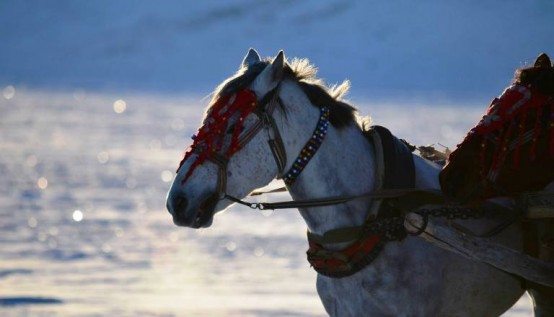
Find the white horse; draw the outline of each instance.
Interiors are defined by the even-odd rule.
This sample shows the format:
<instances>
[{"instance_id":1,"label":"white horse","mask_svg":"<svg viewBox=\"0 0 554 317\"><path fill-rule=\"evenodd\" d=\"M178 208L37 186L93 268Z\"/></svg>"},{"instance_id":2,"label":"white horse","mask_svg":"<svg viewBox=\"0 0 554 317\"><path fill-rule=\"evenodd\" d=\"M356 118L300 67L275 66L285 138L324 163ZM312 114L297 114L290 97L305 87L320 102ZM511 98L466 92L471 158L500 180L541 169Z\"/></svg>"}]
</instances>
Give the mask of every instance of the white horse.
<instances>
[{"instance_id":1,"label":"white horse","mask_svg":"<svg viewBox=\"0 0 554 317\"><path fill-rule=\"evenodd\" d=\"M361 195L378 189L374 144L368 141L356 116L355 109L340 99L348 88L348 81L337 87L327 88L315 77L315 68L306 61L296 59L287 64L282 50L273 60L262 60L252 48L244 59L239 72L218 87L203 124L190 151L185 155L167 197L167 206L175 224L195 228L210 227L214 214L230 206L237 197L242 198L276 178L285 178L288 191L295 201L330 197L361 196L335 205L299 208L311 234L321 236L337 228L362 226L367 220L368 207L375 197ZM416 237L408 236L398 241L387 242L374 260L358 272L339 278L318 274L317 289L327 314L335 316L498 316L510 308L525 291L525 283L517 277L430 245ZM439 166L413 154L415 169L415 188L438 189ZM521 228L514 224L495 237L495 241L521 250ZM458 221L474 232L483 232L498 223L495 219ZM316 124L323 131L314 151L304 155L305 144L314 134ZM349 242L323 243L327 250L343 250ZM307 162L293 174L298 158ZM536 314L540 313L540 302L536 302Z\"/></svg>"}]
</instances>

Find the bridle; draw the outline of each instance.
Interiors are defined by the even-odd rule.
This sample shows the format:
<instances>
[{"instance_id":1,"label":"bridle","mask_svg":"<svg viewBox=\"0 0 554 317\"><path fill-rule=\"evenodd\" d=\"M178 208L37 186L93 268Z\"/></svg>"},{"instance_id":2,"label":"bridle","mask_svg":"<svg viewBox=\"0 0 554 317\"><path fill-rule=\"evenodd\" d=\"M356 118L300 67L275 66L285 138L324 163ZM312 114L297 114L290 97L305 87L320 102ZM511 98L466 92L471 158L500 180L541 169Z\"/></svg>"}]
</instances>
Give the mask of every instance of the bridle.
<instances>
[{"instance_id":1,"label":"bridle","mask_svg":"<svg viewBox=\"0 0 554 317\"><path fill-rule=\"evenodd\" d=\"M204 159L213 163L218 167L217 186L217 192L209 197L205 204L204 212L211 213L217 203L221 200L228 199L235 202L241 200L228 194L227 193L227 172L229 159L232 154L247 145L261 130L266 130L268 137L268 143L273 157L278 168L278 177L282 176L287 163L286 153L280 133L273 116L275 109L281 102L279 95L280 85L277 85L275 88L265 94L261 99L257 100L254 92L246 89L240 91L252 96L255 100L250 100L251 104L247 105L238 105L238 107L252 107L251 113L257 116L257 120L247 131L238 131L238 135L233 150L230 154L214 150L206 155ZM194 148L194 143L190 150L186 153L177 170L177 173L191 154L200 153L204 151L199 147ZM196 166L192 166L181 183L185 182L192 172L192 169ZM243 120L242 116L239 120ZM227 117L222 120L227 120Z\"/></svg>"},{"instance_id":2,"label":"bridle","mask_svg":"<svg viewBox=\"0 0 554 317\"><path fill-rule=\"evenodd\" d=\"M287 162L286 152L282 138L273 116L276 107L282 104L279 94L280 84L265 94L258 102L257 98L252 105L253 109L252 113L256 115L258 119L254 125L241 133L236 142L237 151L247 145L263 128L267 133L269 146L278 169L277 179L283 178L290 187L316 152L326 135L329 122L329 108L321 107L321 115L318 124L311 137L301 151L289 170L285 173ZM205 158L218 166L217 192L210 196L203 207L204 216L211 214L217 203L222 200L227 200L244 205L253 209L280 209L318 207L335 205L362 198L370 198L381 199L401 196L418 190L412 189L372 191L358 195L348 195L326 198L290 201L271 203L253 203L242 200L227 193L227 169L230 156L215 151ZM181 168L188 156L186 154L177 171Z\"/></svg>"},{"instance_id":3,"label":"bridle","mask_svg":"<svg viewBox=\"0 0 554 317\"><path fill-rule=\"evenodd\" d=\"M268 139L268 143L280 175L282 174L287 162L285 148L278 128L272 115L277 105L281 103L278 93L280 84L261 98L256 108L252 113L256 115L258 119L255 124L241 135L239 139L239 147L242 148L245 146L263 129L267 131ZM211 161L218 166L217 196L219 200L225 199L231 197L227 193L227 167L229 158L217 153L215 153Z\"/></svg>"}]
</instances>

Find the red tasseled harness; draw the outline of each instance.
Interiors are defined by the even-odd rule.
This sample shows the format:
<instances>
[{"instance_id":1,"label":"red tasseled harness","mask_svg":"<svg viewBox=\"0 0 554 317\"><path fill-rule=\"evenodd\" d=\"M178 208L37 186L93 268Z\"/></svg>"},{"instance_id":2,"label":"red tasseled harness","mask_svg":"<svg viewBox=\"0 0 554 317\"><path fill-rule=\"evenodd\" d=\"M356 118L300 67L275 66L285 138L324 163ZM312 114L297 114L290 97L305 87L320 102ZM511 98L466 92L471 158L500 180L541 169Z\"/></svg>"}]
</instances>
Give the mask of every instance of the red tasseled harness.
<instances>
[{"instance_id":1,"label":"red tasseled harness","mask_svg":"<svg viewBox=\"0 0 554 317\"><path fill-rule=\"evenodd\" d=\"M493 100L485 115L469 132L464 139L450 155L447 163L440 173L439 178L443 192L454 200L461 202L477 201L491 197L506 196L517 196L521 193L540 190L554 180L554 98L541 93L529 85L516 83L506 89L501 96Z\"/></svg>"},{"instance_id":2,"label":"red tasseled harness","mask_svg":"<svg viewBox=\"0 0 554 317\"><path fill-rule=\"evenodd\" d=\"M222 153L225 158L229 158L242 148L240 135L244 126L244 119L256 109L257 101L255 93L247 89L242 89L231 95L222 97L215 102L210 108L210 110L197 134L193 136L193 143L187 151L179 165L178 171L187 159L194 154L197 154L196 158L189 168L185 177L182 181L183 184L190 177L197 166L202 165L205 161L210 159L217 153ZM223 150L225 133L232 133L231 141L229 145ZM229 122L235 117L238 117L233 125L229 126Z\"/></svg>"},{"instance_id":3,"label":"red tasseled harness","mask_svg":"<svg viewBox=\"0 0 554 317\"><path fill-rule=\"evenodd\" d=\"M518 83L507 88L500 98L495 98L479 123L469 133L485 136L490 136L494 135L494 139L484 137L481 147L481 160L485 160L485 154L489 146L494 145L495 149L489 171L489 175L500 168L506 154L510 149L510 141L517 140L512 146L514 153L512 164L513 168L518 168L520 164L521 148L525 141L532 143L528 154L533 161L536 156L536 148L538 137L541 133L548 133L542 129L550 129L550 156L554 158L554 99L534 91L529 87ZM534 113L534 118L528 118L530 113ZM542 124L541 120L547 120L546 124ZM549 119L544 117L550 113ZM493 133L499 131L502 133Z\"/></svg>"},{"instance_id":4,"label":"red tasseled harness","mask_svg":"<svg viewBox=\"0 0 554 317\"><path fill-rule=\"evenodd\" d=\"M320 244L310 239L309 240L309 248L307 252L308 260L314 269L321 274L331 277L342 277L351 275L357 272L372 262L378 255L385 243L380 235L376 234L371 234L361 237L349 246L341 250L333 251L326 249Z\"/></svg>"}]
</instances>

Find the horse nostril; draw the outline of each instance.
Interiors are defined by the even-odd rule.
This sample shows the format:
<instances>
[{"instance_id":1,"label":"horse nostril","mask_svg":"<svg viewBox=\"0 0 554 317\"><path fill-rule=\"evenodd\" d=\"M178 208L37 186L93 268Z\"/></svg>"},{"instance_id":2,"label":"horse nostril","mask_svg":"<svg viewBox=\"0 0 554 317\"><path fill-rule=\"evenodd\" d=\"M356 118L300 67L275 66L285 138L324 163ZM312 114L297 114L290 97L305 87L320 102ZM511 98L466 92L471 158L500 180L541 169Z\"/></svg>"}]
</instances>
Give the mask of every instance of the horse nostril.
<instances>
[{"instance_id":1,"label":"horse nostril","mask_svg":"<svg viewBox=\"0 0 554 317\"><path fill-rule=\"evenodd\" d=\"M181 213L185 211L187 208L188 203L186 198L184 197L177 197L175 200L175 210L177 213Z\"/></svg>"},{"instance_id":2,"label":"horse nostril","mask_svg":"<svg viewBox=\"0 0 554 317\"><path fill-rule=\"evenodd\" d=\"M188 204L188 202L186 198L182 196L178 196L174 198L169 197L166 202L166 207L170 214L175 215L173 216L178 216L186 211Z\"/></svg>"}]
</instances>

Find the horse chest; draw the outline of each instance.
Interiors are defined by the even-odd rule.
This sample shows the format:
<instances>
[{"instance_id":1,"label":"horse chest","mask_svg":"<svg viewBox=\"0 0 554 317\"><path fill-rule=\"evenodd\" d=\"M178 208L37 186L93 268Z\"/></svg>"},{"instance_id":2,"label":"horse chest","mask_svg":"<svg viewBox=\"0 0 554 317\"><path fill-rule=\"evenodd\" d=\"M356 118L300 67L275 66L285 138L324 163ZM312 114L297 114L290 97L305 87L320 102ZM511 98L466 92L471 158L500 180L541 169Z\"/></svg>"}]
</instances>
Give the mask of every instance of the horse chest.
<instances>
[{"instance_id":1,"label":"horse chest","mask_svg":"<svg viewBox=\"0 0 554 317\"><path fill-rule=\"evenodd\" d=\"M412 238L407 238L401 243L389 243L378 258L369 266L352 276L338 279L319 275L317 282L318 292L327 312L332 316L432 316L440 308L438 303L432 300L437 298L436 290L441 288L435 275L445 269L444 263L436 253L441 251L421 252L420 242ZM439 259L427 265L422 265L425 261L425 257Z\"/></svg>"}]
</instances>

